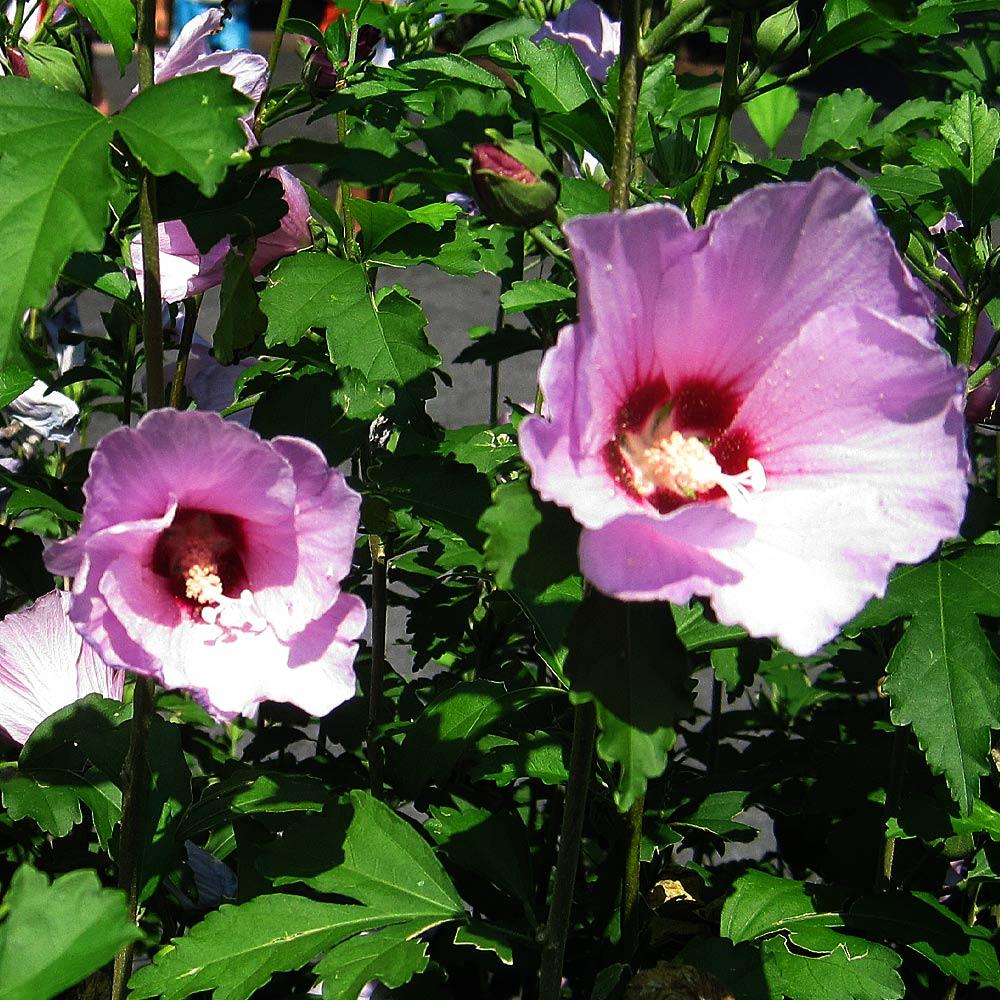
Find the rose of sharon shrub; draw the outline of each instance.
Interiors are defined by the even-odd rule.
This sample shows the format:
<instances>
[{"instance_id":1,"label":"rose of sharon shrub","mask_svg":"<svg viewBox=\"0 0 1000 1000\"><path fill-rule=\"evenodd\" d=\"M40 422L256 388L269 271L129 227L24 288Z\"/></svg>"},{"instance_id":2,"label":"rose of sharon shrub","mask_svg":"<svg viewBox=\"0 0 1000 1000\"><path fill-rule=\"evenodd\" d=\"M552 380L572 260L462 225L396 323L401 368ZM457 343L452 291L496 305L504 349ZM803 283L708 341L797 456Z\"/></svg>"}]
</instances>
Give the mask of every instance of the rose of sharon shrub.
<instances>
[{"instance_id":1,"label":"rose of sharon shrub","mask_svg":"<svg viewBox=\"0 0 1000 1000\"><path fill-rule=\"evenodd\" d=\"M0 729L21 745L45 718L88 694L96 693L108 698L122 699L124 674L105 665L75 630L66 613L72 598L67 592L53 591L40 598L27 609L7 615L0 623Z\"/></svg>"},{"instance_id":2,"label":"rose of sharon shrub","mask_svg":"<svg viewBox=\"0 0 1000 1000\"><path fill-rule=\"evenodd\" d=\"M895 563L920 561L958 529L964 510L968 461L964 445L962 406L964 377L934 344L930 300L906 270L864 191L829 169L809 183L758 186L692 231L682 211L668 204L572 220L566 227L580 282L580 322L564 329L541 367L546 417L529 417L520 429L521 448L540 495L568 507L583 528L579 550L582 572L599 590L622 599L687 601L692 595L708 595L720 622L743 625L755 636L774 636L798 655L812 653L883 588Z\"/></svg>"},{"instance_id":3,"label":"rose of sharon shrub","mask_svg":"<svg viewBox=\"0 0 1000 1000\"><path fill-rule=\"evenodd\" d=\"M359 598L341 592L341 583L350 568L361 500L311 442L287 436L264 442L256 433L211 413L159 410L146 415L135 428L121 428L104 437L92 455L80 533L50 548L46 562L53 572L75 577L70 619L107 663L157 678L164 686L189 690L221 720L249 712L264 699L289 702L321 716L354 694L353 662L367 611Z\"/></svg>"}]
</instances>

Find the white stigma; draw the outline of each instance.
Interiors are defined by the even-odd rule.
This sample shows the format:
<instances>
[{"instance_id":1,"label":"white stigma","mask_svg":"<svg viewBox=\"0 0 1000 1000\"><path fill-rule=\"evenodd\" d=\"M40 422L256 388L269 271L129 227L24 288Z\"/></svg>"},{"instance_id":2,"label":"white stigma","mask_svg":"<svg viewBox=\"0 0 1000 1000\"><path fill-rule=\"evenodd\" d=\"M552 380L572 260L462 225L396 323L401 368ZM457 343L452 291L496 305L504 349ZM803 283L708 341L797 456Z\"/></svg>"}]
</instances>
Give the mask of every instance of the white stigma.
<instances>
[{"instance_id":1,"label":"white stigma","mask_svg":"<svg viewBox=\"0 0 1000 1000\"><path fill-rule=\"evenodd\" d=\"M218 573L218 568L213 562L206 565L196 563L189 566L185 573L185 594L188 599L194 600L203 605L210 604L217 604L223 595L222 581Z\"/></svg>"},{"instance_id":2,"label":"white stigma","mask_svg":"<svg viewBox=\"0 0 1000 1000\"><path fill-rule=\"evenodd\" d=\"M621 444L623 453L630 465L635 489L644 498L664 489L692 499L719 486L725 491L735 507L744 504L751 493L765 489L765 471L757 459L748 459L746 470L736 475L724 473L715 457L703 441L694 436L687 436L675 430L649 444L640 436L627 434Z\"/></svg>"}]
</instances>

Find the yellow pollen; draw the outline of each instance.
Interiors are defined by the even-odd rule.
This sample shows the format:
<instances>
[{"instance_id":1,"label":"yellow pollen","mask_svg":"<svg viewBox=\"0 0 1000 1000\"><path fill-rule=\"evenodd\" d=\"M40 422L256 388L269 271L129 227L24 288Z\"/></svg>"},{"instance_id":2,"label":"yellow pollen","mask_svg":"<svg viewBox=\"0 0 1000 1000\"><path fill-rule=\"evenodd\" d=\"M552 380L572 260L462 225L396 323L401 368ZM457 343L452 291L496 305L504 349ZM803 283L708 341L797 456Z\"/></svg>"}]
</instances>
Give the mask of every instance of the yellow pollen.
<instances>
[{"instance_id":1,"label":"yellow pollen","mask_svg":"<svg viewBox=\"0 0 1000 1000\"><path fill-rule=\"evenodd\" d=\"M223 588L217 565L213 563L205 565L196 563L189 566L184 573L185 583L185 594L188 599L194 600L201 604L217 603L223 595Z\"/></svg>"},{"instance_id":2,"label":"yellow pollen","mask_svg":"<svg viewBox=\"0 0 1000 1000\"><path fill-rule=\"evenodd\" d=\"M746 471L733 475L724 473L715 456L701 439L675 431L654 436L626 434L619 438L619 446L631 469L634 487L639 496L648 497L660 490L668 490L691 500L718 487L723 489L733 503L743 503L750 494L765 489L765 475L761 462L749 458Z\"/></svg>"}]
</instances>

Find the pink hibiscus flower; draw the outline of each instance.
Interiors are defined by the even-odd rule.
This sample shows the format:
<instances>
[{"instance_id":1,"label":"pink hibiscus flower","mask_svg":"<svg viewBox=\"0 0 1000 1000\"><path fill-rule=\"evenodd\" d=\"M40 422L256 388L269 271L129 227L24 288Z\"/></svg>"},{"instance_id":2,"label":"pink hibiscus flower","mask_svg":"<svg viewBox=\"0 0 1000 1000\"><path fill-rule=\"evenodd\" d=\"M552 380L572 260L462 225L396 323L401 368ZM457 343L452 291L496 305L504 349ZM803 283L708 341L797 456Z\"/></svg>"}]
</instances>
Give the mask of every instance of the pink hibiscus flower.
<instances>
[{"instance_id":1,"label":"pink hibiscus flower","mask_svg":"<svg viewBox=\"0 0 1000 1000\"><path fill-rule=\"evenodd\" d=\"M50 715L91 693L121 700L125 675L106 666L83 640L67 616L71 595L61 591L51 591L25 610L7 615L0 623L0 729L19 744L24 744L35 728Z\"/></svg>"},{"instance_id":2,"label":"pink hibiscus flower","mask_svg":"<svg viewBox=\"0 0 1000 1000\"><path fill-rule=\"evenodd\" d=\"M829 169L810 182L762 186L746 193L694 231L679 208L663 204L573 220L565 226L580 279L580 322L563 330L540 370L548 418L530 417L520 427L521 448L540 496L570 508L583 529L579 553L582 572L599 590L622 599L686 601L696 594L709 597L720 622L743 625L755 636L774 636L797 654L811 654L883 588L895 563L920 561L956 532L963 516L968 468L962 417L963 376L934 344L928 297L906 270L863 190Z\"/></svg>"},{"instance_id":3,"label":"pink hibiscus flower","mask_svg":"<svg viewBox=\"0 0 1000 1000\"><path fill-rule=\"evenodd\" d=\"M610 19L599 5L590 0L576 0L571 6L560 13L554 20L545 22L531 40L537 43L547 38L573 47L590 77L598 82L604 83L619 53L621 44L621 22Z\"/></svg>"},{"instance_id":4,"label":"pink hibiscus flower","mask_svg":"<svg viewBox=\"0 0 1000 1000\"><path fill-rule=\"evenodd\" d=\"M361 599L341 592L341 583L350 568L361 500L311 442L289 436L263 441L256 433L211 413L160 410L147 414L135 428L121 428L104 437L92 455L81 530L74 538L52 545L45 558L51 571L75 577L70 617L105 662L157 678L164 686L189 690L221 720L250 712L263 699L290 702L320 716L355 694L353 662L367 613Z\"/></svg>"}]
</instances>

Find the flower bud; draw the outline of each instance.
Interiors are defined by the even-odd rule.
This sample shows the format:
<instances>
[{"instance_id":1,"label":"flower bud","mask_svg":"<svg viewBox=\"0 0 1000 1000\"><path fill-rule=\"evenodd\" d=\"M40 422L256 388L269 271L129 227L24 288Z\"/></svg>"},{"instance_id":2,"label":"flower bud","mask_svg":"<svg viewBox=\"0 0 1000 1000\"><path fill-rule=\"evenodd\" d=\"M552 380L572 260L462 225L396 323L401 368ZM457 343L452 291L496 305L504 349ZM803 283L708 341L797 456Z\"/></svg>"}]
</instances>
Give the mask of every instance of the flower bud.
<instances>
[{"instance_id":1,"label":"flower bud","mask_svg":"<svg viewBox=\"0 0 1000 1000\"><path fill-rule=\"evenodd\" d=\"M506 225L529 228L552 217L560 192L559 176L545 155L535 147L504 138L492 132L493 142L480 143L472 149L471 178L477 200L484 213L492 219Z\"/></svg>"},{"instance_id":2,"label":"flower bud","mask_svg":"<svg viewBox=\"0 0 1000 1000\"><path fill-rule=\"evenodd\" d=\"M14 47L10 47L7 51L7 56L13 75L27 79L30 75L26 60L20 51ZM0 67L0 75L2 75L2 67Z\"/></svg>"},{"instance_id":3,"label":"flower bud","mask_svg":"<svg viewBox=\"0 0 1000 1000\"><path fill-rule=\"evenodd\" d=\"M757 30L755 38L755 48L759 58L763 64L769 64L783 59L798 46L801 34L800 24L795 3L762 20Z\"/></svg>"},{"instance_id":4,"label":"flower bud","mask_svg":"<svg viewBox=\"0 0 1000 1000\"><path fill-rule=\"evenodd\" d=\"M306 62L306 80L311 92L316 96L324 96L335 90L345 62L334 65L328 53L318 46L314 46L309 53ZM356 47L356 63L363 63L371 60L382 34L374 25L364 24L358 28Z\"/></svg>"}]
</instances>

